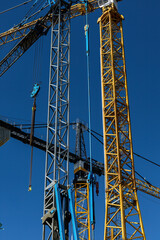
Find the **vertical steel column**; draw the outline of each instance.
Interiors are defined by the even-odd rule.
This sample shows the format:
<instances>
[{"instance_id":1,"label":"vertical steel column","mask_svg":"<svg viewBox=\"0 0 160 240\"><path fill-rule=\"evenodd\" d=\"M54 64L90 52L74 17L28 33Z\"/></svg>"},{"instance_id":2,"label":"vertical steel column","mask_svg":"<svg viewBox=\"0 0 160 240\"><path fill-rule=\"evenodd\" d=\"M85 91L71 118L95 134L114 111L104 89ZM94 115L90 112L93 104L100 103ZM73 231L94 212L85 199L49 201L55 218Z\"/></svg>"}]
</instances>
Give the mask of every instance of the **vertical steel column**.
<instances>
[{"instance_id":1,"label":"vertical steel column","mask_svg":"<svg viewBox=\"0 0 160 240\"><path fill-rule=\"evenodd\" d=\"M103 118L104 144L105 166L106 205L104 240L114 239L113 240L141 239L146 240L137 195L135 183L134 165L132 143L128 96L126 73L123 38L122 21L123 18L113 6L105 10L105 11L99 20L100 27L101 59L101 69Z\"/></svg>"},{"instance_id":2,"label":"vertical steel column","mask_svg":"<svg viewBox=\"0 0 160 240\"><path fill-rule=\"evenodd\" d=\"M69 171L69 100L69 90L70 68L70 6L63 1L59 1L53 8L53 16L51 34L51 42L50 65L49 88L48 111L47 134L46 159L45 178L44 201L44 214L42 219L43 227L43 240L47 239L47 240L51 239L52 240L59 239L58 224L55 216L56 210L56 206L54 188L55 184L58 183L61 192L68 188L69 181L68 177Z\"/></svg>"},{"instance_id":3,"label":"vertical steel column","mask_svg":"<svg viewBox=\"0 0 160 240\"><path fill-rule=\"evenodd\" d=\"M91 240L91 236L90 235L91 231L90 224L90 218L89 199L89 183L87 182L79 182L75 183L75 210L77 223L78 227L79 239L82 240Z\"/></svg>"},{"instance_id":4,"label":"vertical steel column","mask_svg":"<svg viewBox=\"0 0 160 240\"><path fill-rule=\"evenodd\" d=\"M81 122L77 122L75 127L76 131L76 154L78 157L76 165L75 163L74 171L75 177L74 181L75 195L75 211L77 223L79 238L81 240L91 240L91 231L90 216L90 212L89 191L89 186L90 184L88 178L88 172L85 168L85 164L81 162L81 158L87 159L86 149L84 140L83 131L87 129Z\"/></svg>"}]
</instances>

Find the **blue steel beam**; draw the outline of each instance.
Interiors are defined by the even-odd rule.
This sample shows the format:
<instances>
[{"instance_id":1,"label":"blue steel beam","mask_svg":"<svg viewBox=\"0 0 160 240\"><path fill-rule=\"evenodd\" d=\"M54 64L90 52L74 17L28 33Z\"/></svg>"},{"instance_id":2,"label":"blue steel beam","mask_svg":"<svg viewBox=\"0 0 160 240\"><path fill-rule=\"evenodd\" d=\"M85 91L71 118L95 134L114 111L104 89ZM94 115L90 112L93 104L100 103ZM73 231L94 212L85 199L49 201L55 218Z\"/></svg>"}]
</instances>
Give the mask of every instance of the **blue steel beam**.
<instances>
[{"instance_id":1,"label":"blue steel beam","mask_svg":"<svg viewBox=\"0 0 160 240\"><path fill-rule=\"evenodd\" d=\"M58 183L56 183L54 187L55 191L56 205L58 218L59 232L60 236L60 240L65 240L65 236L64 223L62 217L62 207L61 203L60 190L58 186Z\"/></svg>"},{"instance_id":2,"label":"blue steel beam","mask_svg":"<svg viewBox=\"0 0 160 240\"><path fill-rule=\"evenodd\" d=\"M68 192L69 202L71 214L72 221L73 231L74 240L79 240L78 230L76 218L75 211L75 205L73 201L72 194L72 189L70 188L69 187Z\"/></svg>"}]
</instances>

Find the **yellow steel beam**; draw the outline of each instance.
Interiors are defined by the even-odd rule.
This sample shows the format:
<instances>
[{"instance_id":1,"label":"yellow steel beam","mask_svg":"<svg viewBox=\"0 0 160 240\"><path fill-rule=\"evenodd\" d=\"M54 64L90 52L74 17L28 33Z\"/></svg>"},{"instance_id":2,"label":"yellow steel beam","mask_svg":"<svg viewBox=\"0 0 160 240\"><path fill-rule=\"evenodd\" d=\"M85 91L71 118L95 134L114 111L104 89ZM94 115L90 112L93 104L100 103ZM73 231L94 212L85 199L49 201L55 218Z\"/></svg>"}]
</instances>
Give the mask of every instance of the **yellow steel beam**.
<instances>
[{"instance_id":1,"label":"yellow steel beam","mask_svg":"<svg viewBox=\"0 0 160 240\"><path fill-rule=\"evenodd\" d=\"M79 239L82 240L91 240L91 236L90 235L91 231L90 226L90 222L89 203L89 183L81 183L77 182L79 183L75 183L75 210L77 222L78 227Z\"/></svg>"},{"instance_id":2,"label":"yellow steel beam","mask_svg":"<svg viewBox=\"0 0 160 240\"><path fill-rule=\"evenodd\" d=\"M0 36L0 45L4 45L5 44L21 38L27 35L28 32L35 26L37 22L41 20L43 18L38 18L40 19L37 19L33 21L28 23L21 26L14 27L5 32L1 33Z\"/></svg>"},{"instance_id":3,"label":"yellow steel beam","mask_svg":"<svg viewBox=\"0 0 160 240\"><path fill-rule=\"evenodd\" d=\"M160 188L156 187L152 185L148 182L143 181L138 179L136 179L136 186L137 190L139 190L143 192L159 199L160 199Z\"/></svg>"},{"instance_id":4,"label":"yellow steel beam","mask_svg":"<svg viewBox=\"0 0 160 240\"><path fill-rule=\"evenodd\" d=\"M12 28L7 31L0 34L0 46L5 44L22 38L26 36L30 30L36 26L37 22L41 21L43 18L44 17L40 18L28 23L21 26L17 26ZM71 6L71 18L74 18L85 14L85 4L75 4ZM96 0L90 0L89 3L88 12L91 12L99 8L98 3ZM52 20L52 14L48 12L47 21L51 22Z\"/></svg>"},{"instance_id":5,"label":"yellow steel beam","mask_svg":"<svg viewBox=\"0 0 160 240\"><path fill-rule=\"evenodd\" d=\"M98 21L100 26L101 72L102 98L103 125L104 141L105 169L106 205L104 237L104 240L114 239L115 240L121 239L125 240L137 239L146 240L137 196L137 192L135 178L133 154L132 146L131 129L129 110L128 96L125 61L122 24L123 17L116 10L113 6L104 10L104 12Z\"/></svg>"}]
</instances>

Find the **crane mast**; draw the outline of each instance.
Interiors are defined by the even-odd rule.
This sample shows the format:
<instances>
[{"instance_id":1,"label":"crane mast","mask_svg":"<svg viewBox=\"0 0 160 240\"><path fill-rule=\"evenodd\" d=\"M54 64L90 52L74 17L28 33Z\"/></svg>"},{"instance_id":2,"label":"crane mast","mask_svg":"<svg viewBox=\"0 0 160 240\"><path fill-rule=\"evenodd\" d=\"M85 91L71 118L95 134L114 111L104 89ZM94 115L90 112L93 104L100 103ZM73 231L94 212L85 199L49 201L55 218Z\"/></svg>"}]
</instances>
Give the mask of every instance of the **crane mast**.
<instances>
[{"instance_id":1,"label":"crane mast","mask_svg":"<svg viewBox=\"0 0 160 240\"><path fill-rule=\"evenodd\" d=\"M58 240L60 234L60 239L64 239L64 235L61 233L59 217L62 217L60 213L58 216L58 207L57 205L64 201L60 207L65 208L62 211L64 221L65 229L62 229L65 234L65 238L68 239L68 221L67 217L68 211L68 204L67 189L69 185L68 172L69 174L69 89L70 67L70 5L63 1L58 1L54 6L52 12L53 17L51 31L51 41L50 64L49 87L48 112L47 132L46 153L45 187L44 192L44 214L42 219L43 225L43 240L47 239ZM61 200L57 202L56 193L55 195L56 188L58 192ZM51 150L54 146L54 152Z\"/></svg>"},{"instance_id":2,"label":"crane mast","mask_svg":"<svg viewBox=\"0 0 160 240\"><path fill-rule=\"evenodd\" d=\"M117 12L117 2L121 0L92 0L88 2L88 12L92 12L102 6L102 15L98 20L100 28L101 79L102 93L103 130L104 138L104 172L102 165L95 161L92 168L100 175L104 173L105 177L105 217L104 240L119 240L146 239L137 195L137 189L145 192L160 199L160 189L152 186L148 183L135 179L135 175L132 142L128 95L125 60L122 21L124 17ZM70 215L68 210L69 168L69 162L78 163L76 155L69 153L69 98L70 68L70 19L85 14L85 3L72 5L62 0L60 0L51 6L50 10L45 16L24 25L15 27L0 35L0 46L20 38L20 41L6 56L0 63L0 75L1 77L32 45L51 28L50 74L49 81L48 115L47 128L47 141L43 142L34 138L33 143L41 149L46 149L45 180L44 199L44 210L42 219L43 227L43 240L50 240L69 239L68 226L70 219ZM88 240L91 239L90 232L90 223L89 184L87 179L89 164L88 159L82 159L82 163L86 163L86 169L79 165L75 173L79 175L74 184L75 188L75 204L79 235L80 239L85 239L83 232L85 232ZM17 134L13 131L12 135L19 140L29 143L26 134L17 129ZM83 200L87 207L83 216ZM84 175L84 179L81 178L81 169ZM13 130L13 126L8 126L8 128ZM82 219L88 224L85 225Z\"/></svg>"},{"instance_id":3,"label":"crane mast","mask_svg":"<svg viewBox=\"0 0 160 240\"><path fill-rule=\"evenodd\" d=\"M87 159L87 157L84 139L83 132L87 129L81 122L77 122L75 126L76 132L76 152L77 160L75 164L74 165L74 180L73 180L75 191L75 211L77 222L79 238L81 240L91 240L91 230L90 211L90 197L89 190L90 186L88 177L89 175L89 171L87 171L85 161L84 163L83 159Z\"/></svg>"},{"instance_id":4,"label":"crane mast","mask_svg":"<svg viewBox=\"0 0 160 240\"><path fill-rule=\"evenodd\" d=\"M119 14L113 0L112 0L110 5L103 8L103 14L98 20L100 28L100 43L101 65L102 104L103 120L104 147L105 167L105 209L106 207L105 216L104 240L111 239L117 240L120 239L126 240L127 239L146 239L145 236L139 204L138 200L136 187L133 154L132 146L131 127L129 111L128 95L126 73L122 24L123 16Z\"/></svg>"}]
</instances>

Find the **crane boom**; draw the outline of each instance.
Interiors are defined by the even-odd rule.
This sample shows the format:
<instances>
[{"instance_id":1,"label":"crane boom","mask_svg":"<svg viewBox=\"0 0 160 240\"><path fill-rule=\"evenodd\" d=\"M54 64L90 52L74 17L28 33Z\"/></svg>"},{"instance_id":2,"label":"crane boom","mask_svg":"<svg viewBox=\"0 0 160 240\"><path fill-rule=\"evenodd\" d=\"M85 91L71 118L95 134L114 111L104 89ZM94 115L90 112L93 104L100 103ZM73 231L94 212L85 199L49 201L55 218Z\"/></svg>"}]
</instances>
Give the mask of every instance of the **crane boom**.
<instances>
[{"instance_id":1,"label":"crane boom","mask_svg":"<svg viewBox=\"0 0 160 240\"><path fill-rule=\"evenodd\" d=\"M22 38L27 35L30 30L37 24L37 22L42 20L42 18L38 18L40 19L37 19L33 21L28 23L21 26L17 26L12 28L7 31L0 34L0 46L5 45L3 44L9 43Z\"/></svg>"},{"instance_id":2,"label":"crane boom","mask_svg":"<svg viewBox=\"0 0 160 240\"><path fill-rule=\"evenodd\" d=\"M30 144L30 134L23 131L18 127L14 126L14 124L10 124L4 121L0 120L0 127L2 127L10 131L10 136L15 139L25 144ZM154 186L148 182L136 178L136 186L137 190L141 191L158 199L160 199L160 188ZM93 173L99 176L101 176L105 174L104 169L104 164L94 159L92 159L93 169ZM88 159L81 157L81 159L79 159L78 155L71 152L69 152L69 161L74 164L76 163L78 159L85 163L85 170L86 168L89 172L90 162ZM47 150L46 149L46 141L45 141L34 136L33 139L32 145L37 148L43 151ZM50 149L54 150L54 146Z\"/></svg>"},{"instance_id":3,"label":"crane boom","mask_svg":"<svg viewBox=\"0 0 160 240\"><path fill-rule=\"evenodd\" d=\"M30 134L23 131L18 127L14 126L14 123L10 124L4 121L0 120L0 127L2 127L10 131L10 136L15 139L20 141L25 144L30 144ZM98 160L92 159L93 169L93 173L97 174L99 176L104 175L104 164L97 161ZM47 150L46 149L46 141L45 141L34 136L33 139L32 143L33 147L37 148L43 151ZM75 154L70 152L69 155L69 161L72 163L76 163L76 162L78 158L77 154ZM90 162L89 159L84 159L83 157L83 161L85 161L85 167L88 171L90 166ZM54 154L54 146L53 147L52 145L51 150ZM63 157L63 150L61 150L62 154ZM66 158L65 159L66 161Z\"/></svg>"},{"instance_id":4,"label":"crane boom","mask_svg":"<svg viewBox=\"0 0 160 240\"><path fill-rule=\"evenodd\" d=\"M14 41L22 38L26 36L30 30L31 30L36 26L37 22L41 22L42 21L44 17L42 17L27 23L23 25L19 25L8 30L0 34L0 46ZM71 10L70 15L71 13L71 18L74 18L85 14L85 4L81 3L77 4L75 4L71 6ZM89 1L89 7L88 11L91 12L99 8L98 3L96 0L93 0ZM52 15L50 11L49 11L47 15L48 15L48 20L51 24L52 19Z\"/></svg>"},{"instance_id":5,"label":"crane boom","mask_svg":"<svg viewBox=\"0 0 160 240\"><path fill-rule=\"evenodd\" d=\"M160 199L160 188L154 186L149 183L150 182L139 180L141 179L136 179L136 188L141 191L145 193L155 197L159 199Z\"/></svg>"},{"instance_id":6,"label":"crane boom","mask_svg":"<svg viewBox=\"0 0 160 240\"><path fill-rule=\"evenodd\" d=\"M33 29L31 29L25 37L10 51L0 63L0 76L1 76L17 61L32 45L43 35L47 34L48 31L51 25L51 23L52 22L48 21L49 15L48 13L44 18L37 22Z\"/></svg>"},{"instance_id":7,"label":"crane boom","mask_svg":"<svg viewBox=\"0 0 160 240\"><path fill-rule=\"evenodd\" d=\"M17 39L23 39L1 60L0 65L0 77L22 56L41 36L46 35L51 26L52 21L56 22L57 20L57 15L53 15L51 11L51 10L45 15L45 16L34 21L26 24L25 25L13 28L5 32L0 34L0 45L3 45L9 42L11 42ZM84 15L86 10L85 9L85 5L83 4L76 4L72 6L71 5L71 9L70 14L71 18L74 18L81 15ZM89 12L93 11L98 8L99 8L97 1L93 0L89 2L89 6L88 10ZM64 14L64 10L63 9L61 10L64 16L64 20L67 20L65 19L67 15L68 14ZM57 3L51 8L56 8Z\"/></svg>"}]
</instances>

